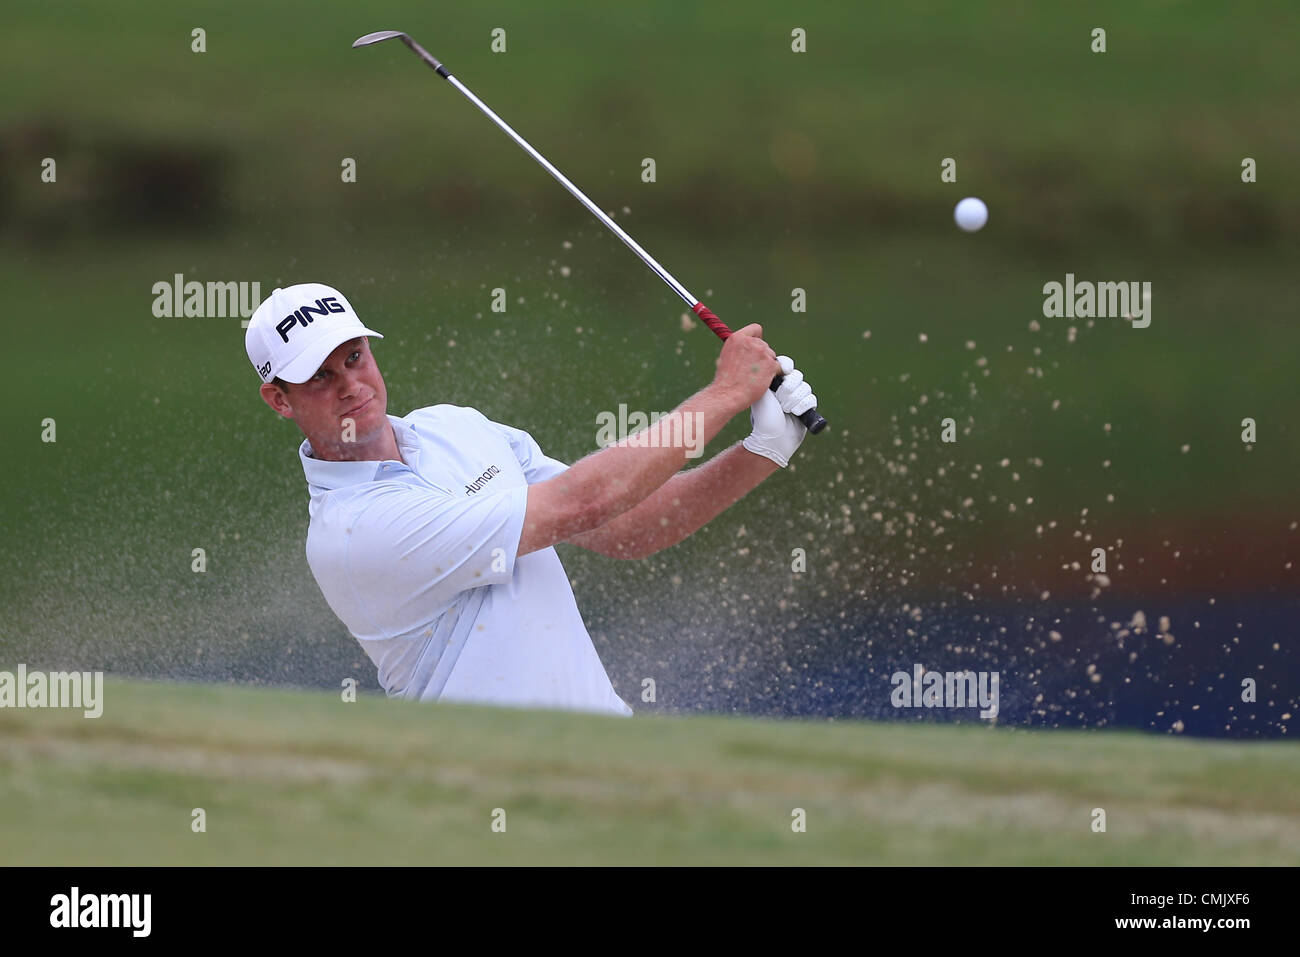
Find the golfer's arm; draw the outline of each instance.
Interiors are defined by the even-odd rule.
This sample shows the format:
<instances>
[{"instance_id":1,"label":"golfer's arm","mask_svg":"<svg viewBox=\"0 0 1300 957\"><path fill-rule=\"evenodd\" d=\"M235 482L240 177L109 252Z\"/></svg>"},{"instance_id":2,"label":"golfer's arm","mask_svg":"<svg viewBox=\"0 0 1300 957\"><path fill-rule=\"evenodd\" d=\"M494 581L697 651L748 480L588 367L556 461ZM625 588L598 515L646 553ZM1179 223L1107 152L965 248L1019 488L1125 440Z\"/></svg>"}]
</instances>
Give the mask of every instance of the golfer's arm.
<instances>
[{"instance_id":1,"label":"golfer's arm","mask_svg":"<svg viewBox=\"0 0 1300 957\"><path fill-rule=\"evenodd\" d=\"M557 477L529 486L524 526L517 554L522 555L560 542L604 525L643 501L686 465L688 450L682 440L682 430L673 426L671 417L666 415L636 434L648 433L647 440L633 447L625 440L588 455ZM681 403L673 412L693 418L700 449L714 438L723 427L745 405L733 395L712 384Z\"/></svg>"},{"instance_id":2,"label":"golfer's arm","mask_svg":"<svg viewBox=\"0 0 1300 957\"><path fill-rule=\"evenodd\" d=\"M638 505L598 528L570 538L569 542L613 558L643 558L679 542L693 533L741 498L779 468L772 460L749 451L737 443L698 467L678 473Z\"/></svg>"}]
</instances>

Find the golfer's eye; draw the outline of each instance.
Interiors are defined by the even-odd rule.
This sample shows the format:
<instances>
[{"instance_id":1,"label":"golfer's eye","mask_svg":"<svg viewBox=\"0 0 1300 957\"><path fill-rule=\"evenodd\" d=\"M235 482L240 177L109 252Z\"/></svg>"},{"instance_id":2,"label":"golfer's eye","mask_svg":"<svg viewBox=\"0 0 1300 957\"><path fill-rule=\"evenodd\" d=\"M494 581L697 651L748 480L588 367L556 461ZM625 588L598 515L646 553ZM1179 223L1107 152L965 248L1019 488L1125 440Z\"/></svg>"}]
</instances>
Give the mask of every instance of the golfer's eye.
<instances>
[{"instance_id":1,"label":"golfer's eye","mask_svg":"<svg viewBox=\"0 0 1300 957\"><path fill-rule=\"evenodd\" d=\"M351 354L349 361L359 360L361 354L359 350Z\"/></svg>"}]
</instances>

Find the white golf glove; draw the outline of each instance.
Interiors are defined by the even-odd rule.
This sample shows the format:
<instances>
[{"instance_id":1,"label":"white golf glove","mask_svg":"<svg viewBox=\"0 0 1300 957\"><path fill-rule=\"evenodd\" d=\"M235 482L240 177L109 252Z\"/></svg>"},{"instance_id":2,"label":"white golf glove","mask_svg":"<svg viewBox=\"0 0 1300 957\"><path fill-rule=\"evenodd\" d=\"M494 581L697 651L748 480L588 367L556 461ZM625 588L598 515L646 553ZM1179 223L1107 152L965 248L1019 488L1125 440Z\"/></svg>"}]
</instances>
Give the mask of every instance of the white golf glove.
<instances>
[{"instance_id":1,"label":"white golf glove","mask_svg":"<svg viewBox=\"0 0 1300 957\"><path fill-rule=\"evenodd\" d=\"M784 468L805 437L807 429L796 416L816 406L816 397L800 372L795 368L793 360L786 356L777 356L784 380L776 392L766 391L750 408L752 432L743 442L744 447L753 453L765 456Z\"/></svg>"}]
</instances>

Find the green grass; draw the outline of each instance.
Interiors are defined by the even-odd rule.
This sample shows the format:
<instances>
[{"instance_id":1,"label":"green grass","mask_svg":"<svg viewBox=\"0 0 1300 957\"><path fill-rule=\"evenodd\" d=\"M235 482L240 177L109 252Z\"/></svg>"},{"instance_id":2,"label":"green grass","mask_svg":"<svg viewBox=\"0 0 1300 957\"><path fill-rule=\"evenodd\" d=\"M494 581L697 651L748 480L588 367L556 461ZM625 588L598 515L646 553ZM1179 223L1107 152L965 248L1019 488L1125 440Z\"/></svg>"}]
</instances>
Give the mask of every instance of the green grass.
<instances>
[{"instance_id":1,"label":"green grass","mask_svg":"<svg viewBox=\"0 0 1300 957\"><path fill-rule=\"evenodd\" d=\"M777 721L717 717L609 719L559 713L413 704L368 697L346 704L335 694L242 687L109 681L103 717L92 721L72 712L5 710L0 720L0 864L735 864L750 865L919 864L1296 865L1300 858L1300 754L1286 743L1239 744L1113 732L1030 732L967 726ZM192 809L206 810L207 833L191 832ZM1090 830L1093 808L1107 811L1106 833ZM791 831L793 808L807 812L807 833ZM506 811L505 833L490 829L495 808Z\"/></svg>"},{"instance_id":2,"label":"green grass","mask_svg":"<svg viewBox=\"0 0 1300 957\"><path fill-rule=\"evenodd\" d=\"M351 39L381 23L401 23L576 181L611 206L652 196L663 221L715 227L731 213L773 225L807 222L845 233L865 214L899 224L921 218L939 193L938 160L957 157L960 177L991 201L995 224L1021 245L1124 237L1166 242L1178 236L1184 217L1211 214L1206 238L1221 246L1240 204L1251 204L1266 236L1282 237L1300 209L1300 187L1282 172L1298 145L1291 109L1300 86L1289 41L1300 23L1293 3L1259 3L1244 12L1212 2L1093 3L1086 12L1050 5L931 3L850 8L824 0L793 10L776 0L701 8L677 1L592 12L586 0L451 6L417 11L391 0L365 6L288 0L268 6L203 0L180 7L155 0L112 13L87 0L59 4L14 0L0 48L0 121L46 123L67 137L62 157L115 141L189 145L231 162L227 202L243 218L264 223L327 215L355 217L380 209L388 220L455 215L454 193L475 195L456 218L516 220L521 200L548 214L571 202L480 115L397 46L351 51ZM1246 193L1234 178L1245 154L1261 162L1261 182ZM1001 211L1027 192L1035 206L1014 228ZM361 171L356 187L340 186L341 157L355 157ZM638 180L645 155L659 162L660 182L648 189ZM1109 29L1109 52L1091 54L1089 32L1099 24ZM799 25L808 32L808 53L791 53L790 30ZM190 31L200 26L208 32L207 53L190 52ZM507 53L490 52L490 32L507 29ZM65 67L49 70L50 38L56 35Z\"/></svg>"}]
</instances>

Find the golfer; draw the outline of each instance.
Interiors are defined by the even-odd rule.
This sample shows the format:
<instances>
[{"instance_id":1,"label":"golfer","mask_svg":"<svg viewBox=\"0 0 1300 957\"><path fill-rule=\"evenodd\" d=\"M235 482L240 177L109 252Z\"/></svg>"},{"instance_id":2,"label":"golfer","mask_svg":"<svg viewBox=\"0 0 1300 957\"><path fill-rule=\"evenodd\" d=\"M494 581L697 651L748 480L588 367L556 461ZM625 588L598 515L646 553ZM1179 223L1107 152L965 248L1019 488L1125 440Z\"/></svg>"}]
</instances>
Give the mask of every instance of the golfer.
<instances>
[{"instance_id":1,"label":"golfer","mask_svg":"<svg viewBox=\"0 0 1300 957\"><path fill-rule=\"evenodd\" d=\"M246 352L262 382L260 397L304 433L299 453L310 496L306 559L327 602L372 659L387 695L405 698L631 715L631 709L616 693L588 635L554 545L564 541L619 560L644 558L687 537L788 462L807 432L797 416L817 400L789 358L775 356L755 323L737 331L722 347L713 381L649 427L568 465L546 455L528 432L490 420L473 408L443 404L417 409L402 417L388 415L385 384L369 341L383 336L363 324L340 291L311 282L274 290L253 314L246 332ZM753 430L749 437L694 468L683 470L692 450L682 438L691 424L697 453L734 415L749 408ZM768 390L778 370L786 377L777 393Z\"/></svg>"}]
</instances>

